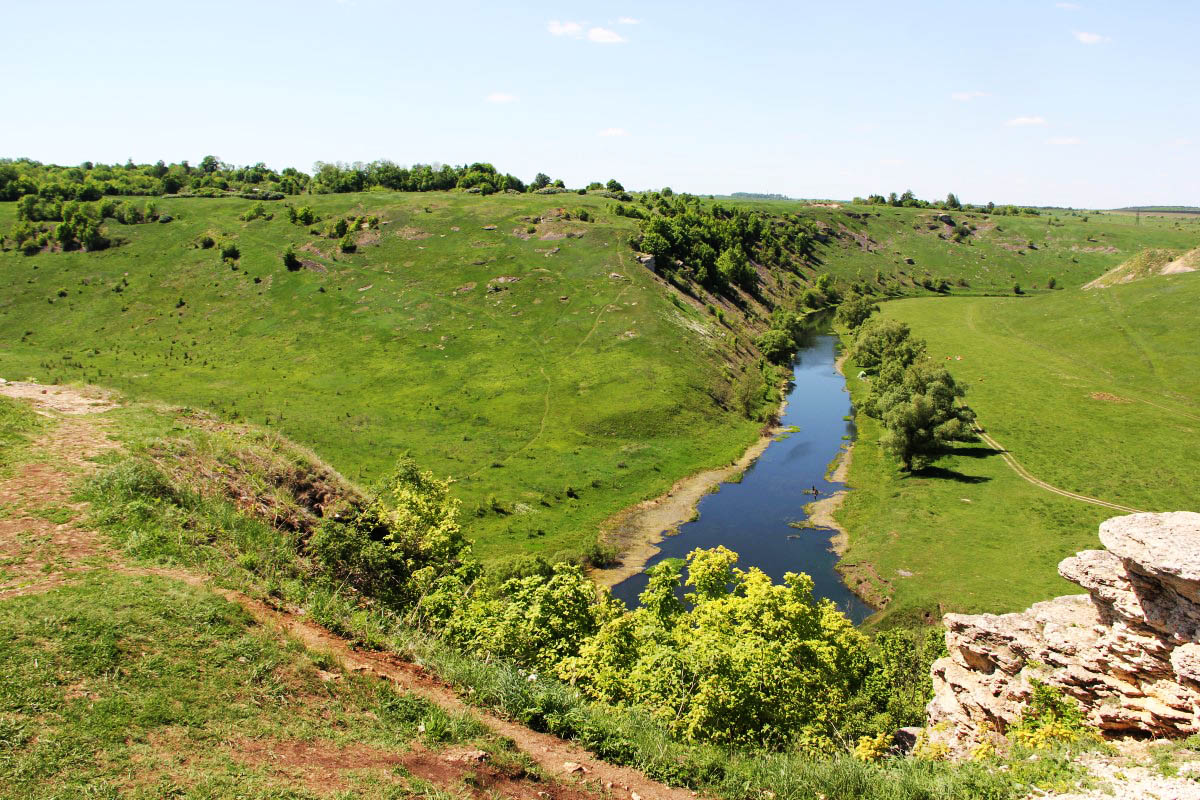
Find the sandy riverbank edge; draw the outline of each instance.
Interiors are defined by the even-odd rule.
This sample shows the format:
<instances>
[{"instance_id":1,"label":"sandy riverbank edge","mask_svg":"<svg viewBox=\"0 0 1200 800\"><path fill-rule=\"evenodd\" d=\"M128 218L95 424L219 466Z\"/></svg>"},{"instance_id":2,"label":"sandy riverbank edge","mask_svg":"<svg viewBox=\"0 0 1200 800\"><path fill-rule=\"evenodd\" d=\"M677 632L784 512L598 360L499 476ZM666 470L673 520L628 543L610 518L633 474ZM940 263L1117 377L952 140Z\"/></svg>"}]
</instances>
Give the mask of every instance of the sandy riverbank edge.
<instances>
[{"instance_id":1,"label":"sandy riverbank edge","mask_svg":"<svg viewBox=\"0 0 1200 800\"><path fill-rule=\"evenodd\" d=\"M679 526L695 518L699 501L716 487L741 473L756 461L775 438L787 429L777 426L769 429L734 463L725 467L699 472L678 481L665 494L625 509L605 521L601 528L600 542L618 548L621 562L611 569L591 569L592 578L599 584L609 588L644 570L645 564L659 552L658 544L665 536L675 534ZM843 502L845 490L808 505L809 522L816 526L836 530L830 546L840 557L848 545L848 533L833 519L833 515ZM854 442L839 451L829 480L844 483L848 474ZM846 355L844 351L835 362L835 369L841 374ZM787 401L783 400L777 416L782 419Z\"/></svg>"}]
</instances>

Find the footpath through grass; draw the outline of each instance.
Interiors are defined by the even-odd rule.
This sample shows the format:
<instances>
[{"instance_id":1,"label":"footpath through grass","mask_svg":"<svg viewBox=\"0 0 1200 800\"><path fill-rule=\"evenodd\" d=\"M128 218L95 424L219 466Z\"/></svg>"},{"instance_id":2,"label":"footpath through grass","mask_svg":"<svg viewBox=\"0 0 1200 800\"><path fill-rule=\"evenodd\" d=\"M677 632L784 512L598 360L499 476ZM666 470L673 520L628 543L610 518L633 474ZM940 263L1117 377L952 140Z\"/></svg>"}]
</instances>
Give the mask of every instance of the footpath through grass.
<instances>
[{"instance_id":1,"label":"footpath through grass","mask_svg":"<svg viewBox=\"0 0 1200 800\"><path fill-rule=\"evenodd\" d=\"M1194 510L1200 487L1194 456L1200 441L1200 357L1193 316L1200 297L1200 275L1183 273L1100 290L1059 292L1031 298L910 299L884 304L881 314L905 321L929 344L929 354L971 388L966 399L987 431L1035 476L1059 488L1149 511ZM1013 611L1072 588L1055 574L1058 560L1082 548L1097 547L1096 525L1117 512L1051 494L1024 481L983 443L961 446L931 469L907 476L877 450L878 423L859 415L859 438L850 475L851 492L839 517L852 534L844 563L853 579L876 573L883 592L893 598L881 616L888 624L947 611ZM860 397L865 388L849 366L851 391Z\"/></svg>"}]
</instances>

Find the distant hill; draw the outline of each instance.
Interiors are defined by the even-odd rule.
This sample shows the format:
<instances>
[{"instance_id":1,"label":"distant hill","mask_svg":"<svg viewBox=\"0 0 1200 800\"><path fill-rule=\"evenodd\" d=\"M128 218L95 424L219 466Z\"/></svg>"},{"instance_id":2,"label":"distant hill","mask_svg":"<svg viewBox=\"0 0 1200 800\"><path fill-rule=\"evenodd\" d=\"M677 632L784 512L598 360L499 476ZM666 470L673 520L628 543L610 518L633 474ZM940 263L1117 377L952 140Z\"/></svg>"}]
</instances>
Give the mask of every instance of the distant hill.
<instances>
[{"instance_id":1,"label":"distant hill","mask_svg":"<svg viewBox=\"0 0 1200 800\"><path fill-rule=\"evenodd\" d=\"M759 193L739 192L734 192L728 197L744 200L790 200L794 199L782 194Z\"/></svg>"},{"instance_id":2,"label":"distant hill","mask_svg":"<svg viewBox=\"0 0 1200 800\"><path fill-rule=\"evenodd\" d=\"M1194 206L1134 206L1114 209L1114 211L1125 212L1164 213L1200 213L1200 207Z\"/></svg>"}]
</instances>

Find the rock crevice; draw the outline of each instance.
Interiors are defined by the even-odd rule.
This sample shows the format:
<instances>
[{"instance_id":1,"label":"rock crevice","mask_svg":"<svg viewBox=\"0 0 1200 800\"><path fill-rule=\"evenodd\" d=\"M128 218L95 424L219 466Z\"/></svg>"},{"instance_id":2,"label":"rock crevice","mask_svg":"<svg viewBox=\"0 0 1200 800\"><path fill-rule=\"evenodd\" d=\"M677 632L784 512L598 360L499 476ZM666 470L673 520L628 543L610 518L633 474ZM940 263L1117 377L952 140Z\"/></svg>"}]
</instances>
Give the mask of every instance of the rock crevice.
<instances>
[{"instance_id":1,"label":"rock crevice","mask_svg":"<svg viewBox=\"0 0 1200 800\"><path fill-rule=\"evenodd\" d=\"M1090 723L1109 736L1181 737L1200 732L1200 515L1189 511L1159 514L1143 513L1109 519L1100 526L1100 539L1106 550L1083 551L1059 564L1060 575L1084 588L1088 594L1064 596L1036 604L1024 612L1000 615L945 615L948 656L933 663L934 696L927 709L929 724L957 752L1004 730L1019 719L1034 680L1058 687L1079 701Z\"/></svg>"}]
</instances>

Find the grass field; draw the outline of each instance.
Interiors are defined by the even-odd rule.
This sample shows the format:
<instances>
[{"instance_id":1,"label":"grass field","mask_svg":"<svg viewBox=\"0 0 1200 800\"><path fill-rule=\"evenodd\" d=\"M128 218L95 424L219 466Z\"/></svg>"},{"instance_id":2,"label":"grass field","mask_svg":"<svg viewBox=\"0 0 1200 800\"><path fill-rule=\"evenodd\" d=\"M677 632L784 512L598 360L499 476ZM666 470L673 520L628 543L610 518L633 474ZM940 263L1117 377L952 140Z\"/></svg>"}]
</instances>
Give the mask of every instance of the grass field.
<instances>
[{"instance_id":1,"label":"grass field","mask_svg":"<svg viewBox=\"0 0 1200 800\"><path fill-rule=\"evenodd\" d=\"M888 280L898 280L906 291L913 291L924 278L949 281L952 294L1011 293L1015 283L1026 292L1044 290L1052 277L1058 287L1073 288L1085 283L1147 247L1191 248L1200 238L1200 220L1172 218L1141 219L1106 213L1077 212L1078 216L1048 212L1036 217L987 216L970 212L951 212L953 222L974 225L977 229L961 244L949 238L954 228L936 220L941 211L873 206L846 205L839 209L806 206L802 213L824 222L832 232L840 232L839 246L823 255L827 263L822 267L846 279L872 281L879 272Z\"/></svg>"},{"instance_id":2,"label":"grass field","mask_svg":"<svg viewBox=\"0 0 1200 800\"><path fill-rule=\"evenodd\" d=\"M456 744L484 748L523 775L526 767L504 742L467 716L452 716L427 700L401 693L374 677L343 673L333 661L259 628L241 608L206 589L193 589L173 580L100 571L73 585L44 594L0 601L0 759L1 797L206 797L311 798L336 795L372 798L453 796L421 776L422 754Z\"/></svg>"},{"instance_id":3,"label":"grass field","mask_svg":"<svg viewBox=\"0 0 1200 800\"><path fill-rule=\"evenodd\" d=\"M982 424L1033 475L1057 487L1148 511L1195 510L1200 484L1194 456L1200 443L1200 352L1194 320L1200 297L1200 275L1194 273L1151 278L1106 289L1058 292L1031 298L910 299L884 304L881 314L907 322L929 345L929 354L970 387L967 399ZM1116 512L1057 496L1024 482L984 445L966 445L925 473L904 477L873 445L879 435L875 422L860 417L860 436L849 480L854 487L839 518L852 532L846 564L869 563L890 585L893 600L885 615L900 620L932 610L1009 611L1071 588L1054 574L1057 561L1078 549L1098 546L1094 526ZM863 392L863 385L850 378L852 391Z\"/></svg>"},{"instance_id":4,"label":"grass field","mask_svg":"<svg viewBox=\"0 0 1200 800\"><path fill-rule=\"evenodd\" d=\"M384 225L358 234L357 253L341 253L336 242L288 222L283 202L267 205L275 218L240 221L250 200L164 198L157 203L172 223L105 226L120 245L97 253L0 253L0 377L88 383L114 388L132 398L191 406L273 427L312 447L351 479L373 482L406 452L439 475L453 477L478 554L490 562L522 554L577 555L594 541L600 522L623 507L660 493L685 474L735 460L760 428L713 399L713 389L754 355L745 344L764 319L748 320L727 304L725 325L703 309L712 298L674 303L673 290L634 260L625 241L635 228L603 196L370 193L297 197L320 215L317 229L344 215L378 215ZM958 216L978 226L966 243L955 244L932 210L855 206L828 208L779 200L737 204L812 218L826 233L806 280L824 271L846 281L882 279L908 294L930 295L920 284L928 275L952 282L952 293L1009 293L1014 279L1031 291L1055 275L1060 285L1078 285L1104 272L1140 246L1181 247L1200 229L1184 220L1142 221L1111 215L1058 218ZM285 269L280 256L290 244L307 265L294 273ZM0 204L0 231L14 224L14 203ZM223 263L218 252L228 242L241 250L236 264ZM768 287L779 300L797 287L783 281ZM560 213L583 208L595 221L568 219ZM210 250L194 246L205 235L217 242Z\"/></svg>"},{"instance_id":5,"label":"grass field","mask_svg":"<svg viewBox=\"0 0 1200 800\"><path fill-rule=\"evenodd\" d=\"M758 426L716 406L707 390L721 378L720 326L701 311L675 307L657 279L633 260L625 242L632 222L609 214L600 197L370 194L305 197L325 220L346 214L378 214L384 221L378 239L368 232L353 256L289 223L280 203L271 221L240 222L236 217L253 204L242 200L163 200L160 209L176 217L172 223L108 227L128 243L99 253L0 254L0 376L92 383L116 388L132 397L194 406L276 427L313 448L353 479L375 480L406 451L438 474L453 477L480 554L491 560L516 552L578 552L594 540L599 521L630 503L661 492L682 474L735 459L757 434ZM601 222L527 221L563 206L588 208ZM280 261L288 243L312 266L290 273ZM242 250L235 270L222 262L217 250L230 240ZM12 203L0 207L0 229L12 222ZM205 233L219 242L212 250L192 246Z\"/></svg>"}]
</instances>

